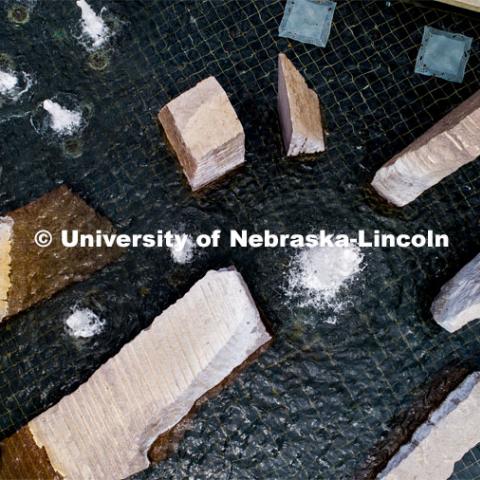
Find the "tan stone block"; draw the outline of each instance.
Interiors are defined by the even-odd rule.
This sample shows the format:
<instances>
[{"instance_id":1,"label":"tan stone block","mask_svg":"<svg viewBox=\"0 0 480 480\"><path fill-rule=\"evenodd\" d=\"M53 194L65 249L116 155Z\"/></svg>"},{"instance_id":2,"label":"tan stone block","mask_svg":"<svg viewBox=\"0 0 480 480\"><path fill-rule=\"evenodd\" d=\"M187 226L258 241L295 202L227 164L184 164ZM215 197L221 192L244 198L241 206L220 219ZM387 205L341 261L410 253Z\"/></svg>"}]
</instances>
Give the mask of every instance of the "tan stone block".
<instances>
[{"instance_id":1,"label":"tan stone block","mask_svg":"<svg viewBox=\"0 0 480 480\"><path fill-rule=\"evenodd\" d=\"M62 186L23 207L13 211L0 218L0 319L14 315L50 297L60 290L71 284L85 279L94 272L118 258L122 252L119 248L83 248L79 247L65 248L61 242L61 231L76 229L81 234L95 234L96 230L111 234L114 230L109 220L99 215L80 198L69 190L66 186ZM34 243L35 233L40 230L48 230L54 239L49 247L41 248Z\"/></svg>"},{"instance_id":2,"label":"tan stone block","mask_svg":"<svg viewBox=\"0 0 480 480\"><path fill-rule=\"evenodd\" d=\"M476 159L480 154L480 90L455 109L377 171L372 183L377 192L390 202L398 206L403 206L414 200L425 191L464 165Z\"/></svg>"},{"instance_id":3,"label":"tan stone block","mask_svg":"<svg viewBox=\"0 0 480 480\"><path fill-rule=\"evenodd\" d=\"M317 94L307 86L306 82L290 60L283 54L279 54L278 61L278 108L284 144L288 156L321 152L325 150L324 136L321 118L320 104Z\"/></svg>"},{"instance_id":4,"label":"tan stone block","mask_svg":"<svg viewBox=\"0 0 480 480\"><path fill-rule=\"evenodd\" d=\"M247 287L239 273L234 269L209 271L189 292L155 319L150 327L142 332L96 371L86 382L56 405L29 422L27 436L23 429L9 439L5 446L9 450L1 456L10 460L0 466L0 479L7 472L24 472L14 459L21 458L35 470L32 456L44 458L45 452L50 463L48 471L72 480L120 480L148 467L150 459L163 459L169 441L177 438L176 428L205 397L222 385L268 345L271 340ZM28 449L22 454L19 445L28 444ZM27 440L34 438L35 448Z\"/></svg>"},{"instance_id":5,"label":"tan stone block","mask_svg":"<svg viewBox=\"0 0 480 480\"><path fill-rule=\"evenodd\" d=\"M435 299L432 305L431 310L435 321L449 332L454 332L473 320L480 319L480 253L459 271L454 277L443 286L439 294Z\"/></svg>"},{"instance_id":6,"label":"tan stone block","mask_svg":"<svg viewBox=\"0 0 480 480\"><path fill-rule=\"evenodd\" d=\"M460 460L467 452L480 442L480 372L475 372L466 378L429 417L427 421L416 430L410 442L404 445L400 449L392 458L385 469L378 475L377 480L446 480L451 477L456 462Z\"/></svg>"},{"instance_id":7,"label":"tan stone block","mask_svg":"<svg viewBox=\"0 0 480 480\"><path fill-rule=\"evenodd\" d=\"M232 106L226 93L215 78L212 76L200 82L192 88L172 100L160 110L158 117L175 152L191 187L195 191L217 180L245 162L245 137L243 128Z\"/></svg>"}]
</instances>

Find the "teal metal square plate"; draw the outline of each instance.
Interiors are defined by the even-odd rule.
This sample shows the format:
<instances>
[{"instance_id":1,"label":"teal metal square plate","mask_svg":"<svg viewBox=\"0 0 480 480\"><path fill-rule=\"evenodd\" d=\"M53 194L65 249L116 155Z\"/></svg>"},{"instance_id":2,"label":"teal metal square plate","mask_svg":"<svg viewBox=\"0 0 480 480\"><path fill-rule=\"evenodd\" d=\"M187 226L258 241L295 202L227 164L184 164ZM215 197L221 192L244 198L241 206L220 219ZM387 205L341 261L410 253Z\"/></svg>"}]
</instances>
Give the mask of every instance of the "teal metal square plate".
<instances>
[{"instance_id":1,"label":"teal metal square plate","mask_svg":"<svg viewBox=\"0 0 480 480\"><path fill-rule=\"evenodd\" d=\"M283 18L279 28L279 35L305 43L312 44L321 47L325 47L329 38L336 3L328 0L288 0L285 9Z\"/></svg>"},{"instance_id":2,"label":"teal metal square plate","mask_svg":"<svg viewBox=\"0 0 480 480\"><path fill-rule=\"evenodd\" d=\"M456 34L436 29L432 27L425 27L423 37L422 44L417 57L415 72L424 75L438 77L452 82L461 83L463 80L467 63L469 58L472 42L472 38L460 34Z\"/></svg>"}]
</instances>

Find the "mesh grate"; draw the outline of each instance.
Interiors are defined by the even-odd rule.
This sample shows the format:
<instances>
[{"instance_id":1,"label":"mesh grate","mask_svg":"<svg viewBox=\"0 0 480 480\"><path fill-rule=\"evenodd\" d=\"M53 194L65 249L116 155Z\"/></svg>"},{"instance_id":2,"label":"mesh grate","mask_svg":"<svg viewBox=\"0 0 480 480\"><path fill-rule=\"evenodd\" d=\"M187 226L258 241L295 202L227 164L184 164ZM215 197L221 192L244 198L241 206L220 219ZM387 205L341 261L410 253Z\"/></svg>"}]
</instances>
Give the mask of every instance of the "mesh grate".
<instances>
[{"instance_id":1,"label":"mesh grate","mask_svg":"<svg viewBox=\"0 0 480 480\"><path fill-rule=\"evenodd\" d=\"M284 298L285 277L292 252L284 250L214 250L202 252L191 266L173 265L167 251L132 250L123 260L4 325L0 332L0 433L6 436L73 389L208 270L234 263L244 276L266 317L272 321L277 338L275 345L228 389L204 406L174 457L135 478L320 478L351 479L380 439L392 431L392 418L422 394L429 381L447 367L465 364L478 368L480 324L474 322L453 336L439 329L427 310L439 287L480 249L478 230L480 176L477 162L466 166L401 211L387 208L367 187L377 168L479 88L479 19L401 2L338 1L328 45L323 49L277 37L284 6L283 1L89 1L97 12L103 5L118 20L112 46L106 53L110 65L103 72L90 69L89 55L74 37L80 14L70 2L37 1L25 26L12 25L5 12L11 3L4 3L0 21L1 51L10 55L19 70L35 73L36 84L25 98L0 110L1 160L0 197L2 213L24 204L64 181L124 232L137 233L173 228L195 234L213 229L247 228L252 231L307 232L321 228L344 232L377 228L396 233L412 233L430 228L450 235L451 248L443 250L368 250L365 273L351 288L348 304L335 326L325 322L331 312L303 309ZM160 106L208 75L215 75L230 96L247 134L247 166L206 195L192 196L154 120ZM311 163L284 159L276 110L276 56L284 51L320 95L328 129L327 152ZM79 140L80 158L67 158L58 142L39 137L29 125L30 113L42 100L67 91L92 107L90 123ZM461 85L412 73L425 24L475 38L464 81ZM103 334L81 341L68 337L63 322L74 302L89 308L108 321ZM476 448L458 464L454 479L480 478Z\"/></svg>"}]
</instances>

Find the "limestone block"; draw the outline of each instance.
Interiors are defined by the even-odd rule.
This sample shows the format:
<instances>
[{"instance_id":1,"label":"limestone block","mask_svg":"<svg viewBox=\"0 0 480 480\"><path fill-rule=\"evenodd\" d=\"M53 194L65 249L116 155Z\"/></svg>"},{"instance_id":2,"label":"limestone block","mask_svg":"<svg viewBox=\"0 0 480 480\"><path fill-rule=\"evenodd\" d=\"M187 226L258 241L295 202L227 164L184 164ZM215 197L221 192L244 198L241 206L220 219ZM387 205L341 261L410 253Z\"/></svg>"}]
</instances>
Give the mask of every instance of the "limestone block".
<instances>
[{"instance_id":1,"label":"limestone block","mask_svg":"<svg viewBox=\"0 0 480 480\"><path fill-rule=\"evenodd\" d=\"M321 118L320 104L317 94L307 86L306 82L290 60L283 54L279 54L278 61L278 108L284 144L288 156L321 152L325 150L324 136Z\"/></svg>"},{"instance_id":2,"label":"limestone block","mask_svg":"<svg viewBox=\"0 0 480 480\"><path fill-rule=\"evenodd\" d=\"M466 378L459 387L452 392L436 411L432 413L427 421L418 428L412 437L411 441L400 448L377 478L379 480L446 480L452 475L455 463L459 460L480 441L480 372L475 372Z\"/></svg>"},{"instance_id":3,"label":"limestone block","mask_svg":"<svg viewBox=\"0 0 480 480\"><path fill-rule=\"evenodd\" d=\"M378 170L372 182L372 186L386 199L397 206L403 206L414 200L425 191L464 165L476 159L480 154L480 90L431 128L404 150L394 157Z\"/></svg>"},{"instance_id":4,"label":"limestone block","mask_svg":"<svg viewBox=\"0 0 480 480\"><path fill-rule=\"evenodd\" d=\"M480 4L478 0L436 0L436 1L445 3L457 7L471 10L475 12L480 12Z\"/></svg>"},{"instance_id":5,"label":"limestone block","mask_svg":"<svg viewBox=\"0 0 480 480\"><path fill-rule=\"evenodd\" d=\"M216 180L245 162L245 137L243 128L232 106L226 93L215 78L212 76L200 82L195 86L172 100L159 111L158 118L164 129L168 139L176 154L191 187L194 192Z\"/></svg>"},{"instance_id":6,"label":"limestone block","mask_svg":"<svg viewBox=\"0 0 480 480\"><path fill-rule=\"evenodd\" d=\"M85 279L91 274L119 257L121 253L120 248L65 248L61 243L61 230L65 229L94 234L98 229L106 233L112 233L113 229L110 221L99 215L81 199L70 191L66 186L62 186L25 206L11 212L0 218L0 321L46 299L72 283ZM50 246L43 248L36 245L34 241L35 233L43 228L52 234L53 240Z\"/></svg>"},{"instance_id":7,"label":"limestone block","mask_svg":"<svg viewBox=\"0 0 480 480\"><path fill-rule=\"evenodd\" d=\"M439 294L433 302L431 310L434 318L437 323L448 331L453 332L459 329L472 320L480 318L480 253L459 271L454 277L443 286Z\"/></svg>"},{"instance_id":8,"label":"limestone block","mask_svg":"<svg viewBox=\"0 0 480 480\"><path fill-rule=\"evenodd\" d=\"M102 366L81 387L27 424L28 432L20 431L9 439L4 446L3 459L23 458L17 444L28 444L29 434L36 446L23 453L25 463L32 465L32 454L41 458L46 454L52 471L66 479L79 480L121 480L150 466L147 454L155 460L151 447L158 447L163 437L168 440L175 438L174 429L210 391L221 385L263 349L271 340L248 289L239 273L233 269L208 272L189 292L155 319L150 327L142 332ZM22 472L19 465L12 461L0 465L0 479L8 472ZM21 438L16 442L13 437L20 434Z\"/></svg>"}]
</instances>

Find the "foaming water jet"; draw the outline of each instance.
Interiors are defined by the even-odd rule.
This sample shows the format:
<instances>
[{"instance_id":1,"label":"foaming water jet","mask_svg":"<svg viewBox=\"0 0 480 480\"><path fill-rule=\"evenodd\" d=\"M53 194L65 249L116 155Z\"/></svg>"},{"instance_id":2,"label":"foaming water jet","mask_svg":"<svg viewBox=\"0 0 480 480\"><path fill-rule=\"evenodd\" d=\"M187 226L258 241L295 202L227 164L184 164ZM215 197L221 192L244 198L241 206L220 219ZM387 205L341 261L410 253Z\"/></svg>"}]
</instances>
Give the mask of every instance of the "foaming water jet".
<instances>
[{"instance_id":1,"label":"foaming water jet","mask_svg":"<svg viewBox=\"0 0 480 480\"><path fill-rule=\"evenodd\" d=\"M60 104L49 99L45 99L42 104L43 108L49 113L51 118L50 123L50 127L56 132L62 134L71 134L80 127L81 123L82 117L80 112L70 110L60 105Z\"/></svg>"},{"instance_id":2,"label":"foaming water jet","mask_svg":"<svg viewBox=\"0 0 480 480\"><path fill-rule=\"evenodd\" d=\"M9 72L4 71L0 71L0 92L1 94L5 94L13 91L16 86L17 86L18 82L18 81L17 77L13 74Z\"/></svg>"},{"instance_id":3,"label":"foaming water jet","mask_svg":"<svg viewBox=\"0 0 480 480\"><path fill-rule=\"evenodd\" d=\"M81 14L82 18L81 21L83 36L89 39L92 44L93 48L98 48L109 38L109 30L101 16L97 15L88 3L84 0L77 0L76 4L81 10Z\"/></svg>"},{"instance_id":4,"label":"foaming water jet","mask_svg":"<svg viewBox=\"0 0 480 480\"><path fill-rule=\"evenodd\" d=\"M21 96L29 90L33 83L32 76L24 72L18 72L13 69L13 63L9 57L5 55L0 55L0 95L3 100L0 105L4 103L4 101L16 102Z\"/></svg>"},{"instance_id":5,"label":"foaming water jet","mask_svg":"<svg viewBox=\"0 0 480 480\"><path fill-rule=\"evenodd\" d=\"M336 313L342 310L348 298L341 296L342 292L362 270L363 254L357 245L352 244L348 246L318 247L302 249L292 260L288 280L288 287L287 296L299 298L301 306L317 308L331 308Z\"/></svg>"}]
</instances>

